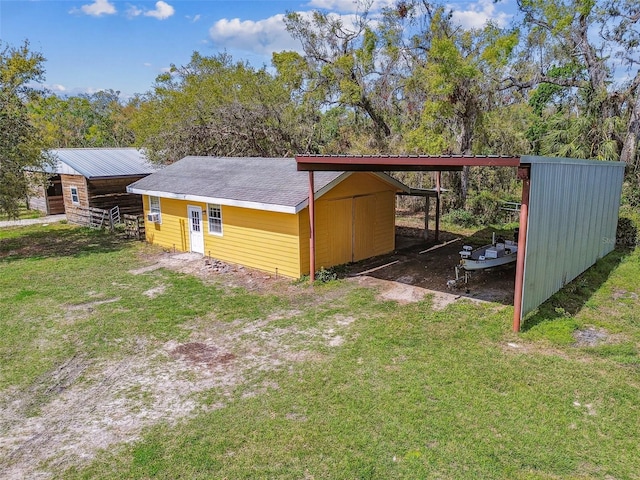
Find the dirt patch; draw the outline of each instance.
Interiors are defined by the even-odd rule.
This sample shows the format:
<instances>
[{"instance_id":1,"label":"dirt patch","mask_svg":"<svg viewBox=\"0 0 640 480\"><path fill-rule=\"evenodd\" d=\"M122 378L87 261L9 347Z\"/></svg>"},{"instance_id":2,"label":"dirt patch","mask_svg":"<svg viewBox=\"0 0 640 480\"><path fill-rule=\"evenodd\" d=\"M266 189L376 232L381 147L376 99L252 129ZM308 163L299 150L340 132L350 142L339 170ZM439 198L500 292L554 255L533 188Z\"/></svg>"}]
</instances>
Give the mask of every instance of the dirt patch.
<instances>
[{"instance_id":1,"label":"dirt patch","mask_svg":"<svg viewBox=\"0 0 640 480\"><path fill-rule=\"evenodd\" d=\"M178 272L196 276L206 282L215 282L231 288L240 287L253 292L286 294L295 292L299 290L290 278L270 274L239 265L230 264L206 257L196 253L181 253L159 252L155 251L154 253L145 252L145 260L153 262L149 265L129 271L132 275L139 275L151 272L163 268Z\"/></svg>"},{"instance_id":2,"label":"dirt patch","mask_svg":"<svg viewBox=\"0 0 640 480\"><path fill-rule=\"evenodd\" d=\"M424 300L426 296L431 296L433 310L440 310L464 297L458 294L441 292L395 281L390 281L368 276L357 276L349 279L358 283L358 285L370 288L376 288L379 292L377 297L381 300L391 300L402 304L418 302ZM482 303L482 300L474 299L469 300Z\"/></svg>"},{"instance_id":3,"label":"dirt patch","mask_svg":"<svg viewBox=\"0 0 640 480\"><path fill-rule=\"evenodd\" d=\"M116 360L100 361L83 356L75 356L62 363L38 380L35 387L5 390L0 401L0 478L13 480L29 478L47 479L64 469L91 460L99 450L139 439L144 429L160 422L171 423L206 410L223 408L239 390L243 397L260 395L279 386L258 379L262 372L278 369L293 369L298 362L321 362L327 359L326 347L336 348L349 338L349 330L356 318L337 315L307 329L294 322L288 327L279 326L282 319L294 317L301 312L293 309L254 321L219 322L214 318L194 319L191 325L185 325L192 333L188 342L169 341L163 344L151 343L143 338L136 339L130 350L135 353ZM217 400L207 405L198 399L204 394Z\"/></svg>"},{"instance_id":4,"label":"dirt patch","mask_svg":"<svg viewBox=\"0 0 640 480\"><path fill-rule=\"evenodd\" d=\"M596 346L605 343L609 340L610 335L605 330L601 329L597 329L593 327L588 327L588 328L577 330L573 334L576 341L575 346Z\"/></svg>"},{"instance_id":5,"label":"dirt patch","mask_svg":"<svg viewBox=\"0 0 640 480\"><path fill-rule=\"evenodd\" d=\"M191 363L205 365L209 367L213 367L219 365L228 363L236 358L234 354L227 352L220 353L218 348L201 342L189 342L191 343L182 344L173 349L171 353L173 356L182 358Z\"/></svg>"},{"instance_id":6,"label":"dirt patch","mask_svg":"<svg viewBox=\"0 0 640 480\"><path fill-rule=\"evenodd\" d=\"M456 237L443 234L442 241L452 241L448 244L425 252L424 251L440 245L432 240L426 241L417 237L400 237L396 239L397 250L391 254L362 261L348 266L344 276L353 277L365 272L367 276L424 289L431 293L438 292L444 295L435 295L446 305L451 296L512 305L515 286L515 264L487 270L471 273L468 284L461 283L455 289L448 286L449 280L455 279L455 267L459 262L459 252L464 244L464 240L454 241ZM416 291L408 290L404 293L398 291L398 295L401 299L408 295L414 295Z\"/></svg>"}]
</instances>

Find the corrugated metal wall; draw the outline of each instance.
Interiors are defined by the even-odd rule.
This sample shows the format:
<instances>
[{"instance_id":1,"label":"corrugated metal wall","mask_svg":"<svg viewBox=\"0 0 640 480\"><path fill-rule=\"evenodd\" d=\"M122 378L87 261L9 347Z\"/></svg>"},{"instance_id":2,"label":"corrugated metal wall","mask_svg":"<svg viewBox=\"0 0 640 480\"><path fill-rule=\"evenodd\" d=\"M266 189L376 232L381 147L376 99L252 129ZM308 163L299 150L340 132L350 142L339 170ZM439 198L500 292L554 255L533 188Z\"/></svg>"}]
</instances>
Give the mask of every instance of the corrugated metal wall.
<instances>
[{"instance_id":1,"label":"corrugated metal wall","mask_svg":"<svg viewBox=\"0 0 640 480\"><path fill-rule=\"evenodd\" d=\"M604 162L558 158L522 157L521 164L530 164L530 194L524 278L522 315L529 313L569 282L615 248L614 247L624 168L624 164L620 162Z\"/></svg>"}]
</instances>

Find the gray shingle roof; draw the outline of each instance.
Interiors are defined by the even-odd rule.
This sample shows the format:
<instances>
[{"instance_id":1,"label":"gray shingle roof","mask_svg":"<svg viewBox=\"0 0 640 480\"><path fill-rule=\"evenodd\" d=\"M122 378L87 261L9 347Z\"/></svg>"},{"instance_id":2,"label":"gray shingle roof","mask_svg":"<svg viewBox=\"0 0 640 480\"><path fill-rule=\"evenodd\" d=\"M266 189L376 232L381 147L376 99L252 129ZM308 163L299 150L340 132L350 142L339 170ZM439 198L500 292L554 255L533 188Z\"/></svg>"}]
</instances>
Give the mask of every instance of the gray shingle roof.
<instances>
[{"instance_id":1,"label":"gray shingle roof","mask_svg":"<svg viewBox=\"0 0 640 480\"><path fill-rule=\"evenodd\" d=\"M189 156L175 163L130 185L127 190L134 193L156 194L176 198L187 196L210 199L214 202L230 201L272 205L295 208L308 199L308 172L297 172L296 162L294 158L199 157ZM345 172L315 172L315 188L317 192L339 178Z\"/></svg>"},{"instance_id":2,"label":"gray shingle roof","mask_svg":"<svg viewBox=\"0 0 640 480\"><path fill-rule=\"evenodd\" d=\"M158 166L150 164L142 152L134 148L64 148L62 149L53 149L49 151L52 156L58 160L56 169L57 173L78 174L88 178L109 177L120 177L145 175L158 171Z\"/></svg>"}]
</instances>

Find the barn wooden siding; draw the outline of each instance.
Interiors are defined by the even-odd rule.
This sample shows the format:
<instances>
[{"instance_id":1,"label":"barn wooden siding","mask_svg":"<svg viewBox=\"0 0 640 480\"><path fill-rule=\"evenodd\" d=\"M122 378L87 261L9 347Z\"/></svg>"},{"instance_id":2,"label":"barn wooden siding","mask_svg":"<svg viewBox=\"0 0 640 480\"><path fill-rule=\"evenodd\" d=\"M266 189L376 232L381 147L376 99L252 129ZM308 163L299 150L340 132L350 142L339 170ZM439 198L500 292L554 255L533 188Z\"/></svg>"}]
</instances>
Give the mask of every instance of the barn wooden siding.
<instances>
[{"instance_id":1,"label":"barn wooden siding","mask_svg":"<svg viewBox=\"0 0 640 480\"><path fill-rule=\"evenodd\" d=\"M127 193L125 187L146 175L117 178L89 179L83 176L63 174L61 178L65 211L71 212L77 207L88 208L90 207L109 210L117 205L120 209L121 214L140 215L143 211L142 199L139 195ZM71 194L71 187L78 188L79 204L73 204Z\"/></svg>"},{"instance_id":2,"label":"barn wooden siding","mask_svg":"<svg viewBox=\"0 0 640 480\"><path fill-rule=\"evenodd\" d=\"M62 190L61 179L59 175L53 175L46 178L44 183L37 186L29 197L29 208L40 211L48 215L59 214L65 213L64 204L64 198L62 194ZM27 175L33 180L40 180L33 177L33 172L27 172Z\"/></svg>"},{"instance_id":3,"label":"barn wooden siding","mask_svg":"<svg viewBox=\"0 0 640 480\"><path fill-rule=\"evenodd\" d=\"M521 164L530 164L530 197L525 259L522 315L532 311L566 284L614 249L622 183L624 174L625 163L537 157L522 157Z\"/></svg>"},{"instance_id":4,"label":"barn wooden siding","mask_svg":"<svg viewBox=\"0 0 640 480\"><path fill-rule=\"evenodd\" d=\"M78 175L73 175L61 174L61 180L63 192L65 211L69 211L77 206L87 208L91 206L89 202L89 194L87 180L84 176ZM76 187L78 190L79 204L75 204L72 202L71 191L71 187Z\"/></svg>"}]
</instances>

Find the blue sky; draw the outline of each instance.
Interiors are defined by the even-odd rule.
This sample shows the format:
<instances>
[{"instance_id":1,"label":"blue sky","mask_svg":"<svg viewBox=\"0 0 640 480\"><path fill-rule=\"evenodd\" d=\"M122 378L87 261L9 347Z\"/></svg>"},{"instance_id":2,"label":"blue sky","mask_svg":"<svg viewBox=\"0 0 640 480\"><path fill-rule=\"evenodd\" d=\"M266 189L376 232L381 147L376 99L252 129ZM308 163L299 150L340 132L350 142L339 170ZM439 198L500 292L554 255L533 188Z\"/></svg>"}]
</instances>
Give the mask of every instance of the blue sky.
<instances>
[{"instance_id":1,"label":"blue sky","mask_svg":"<svg viewBox=\"0 0 640 480\"><path fill-rule=\"evenodd\" d=\"M352 14L358 4L353 0L318 0L296 1L266 0L162 0L158 1L76 0L0 0L0 40L17 47L27 38L33 50L39 51L47 58L45 86L58 94L69 95L94 92L103 89L119 90L123 98L150 90L156 77L172 64L185 65L194 50L206 56L226 51L237 60L246 60L255 66L270 65L271 52L285 50L299 50L299 46L286 32L282 18L287 11L309 12L317 8L343 15ZM491 0L462 1L454 0L448 4L454 8L456 21L465 26L480 26L490 19L500 24L507 24L513 11L515 0L505 0L497 5ZM374 0L374 8L394 3L394 0Z\"/></svg>"}]
</instances>

